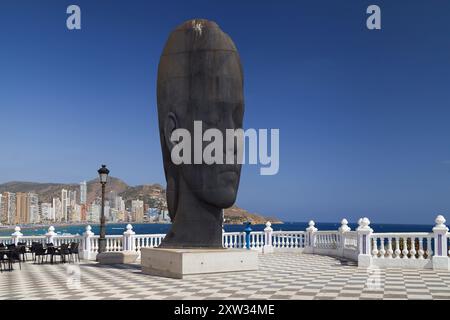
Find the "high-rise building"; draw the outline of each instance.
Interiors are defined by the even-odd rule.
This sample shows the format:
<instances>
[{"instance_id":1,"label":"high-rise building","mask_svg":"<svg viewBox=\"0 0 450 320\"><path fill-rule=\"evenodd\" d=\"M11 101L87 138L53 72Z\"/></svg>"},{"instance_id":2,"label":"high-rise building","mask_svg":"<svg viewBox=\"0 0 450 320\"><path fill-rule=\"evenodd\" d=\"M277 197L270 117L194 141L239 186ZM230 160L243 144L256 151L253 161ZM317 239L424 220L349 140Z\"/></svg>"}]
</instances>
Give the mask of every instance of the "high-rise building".
<instances>
[{"instance_id":1,"label":"high-rise building","mask_svg":"<svg viewBox=\"0 0 450 320\"><path fill-rule=\"evenodd\" d=\"M26 223L36 223L40 222L39 211L39 202L38 195L34 193L29 193L27 194L28 212L28 219Z\"/></svg>"},{"instance_id":2,"label":"high-rise building","mask_svg":"<svg viewBox=\"0 0 450 320\"><path fill-rule=\"evenodd\" d=\"M87 205L85 204L81 204L81 208L80 211L81 209L80 216L80 221L84 222L87 221L88 218L87 213Z\"/></svg>"},{"instance_id":3,"label":"high-rise building","mask_svg":"<svg viewBox=\"0 0 450 320\"><path fill-rule=\"evenodd\" d=\"M133 221L138 222L143 222L144 218L144 204L142 200L132 200L132 210L131 208L132 217Z\"/></svg>"},{"instance_id":4,"label":"high-rise building","mask_svg":"<svg viewBox=\"0 0 450 320\"><path fill-rule=\"evenodd\" d=\"M116 191L112 190L111 190L108 195L108 200L111 208L116 209L117 209L117 200L118 196Z\"/></svg>"},{"instance_id":5,"label":"high-rise building","mask_svg":"<svg viewBox=\"0 0 450 320\"><path fill-rule=\"evenodd\" d=\"M93 203L89 208L88 212L89 214L89 218L88 218L90 222L99 222L100 220L100 218L101 206L97 204Z\"/></svg>"},{"instance_id":6,"label":"high-rise building","mask_svg":"<svg viewBox=\"0 0 450 320\"><path fill-rule=\"evenodd\" d=\"M80 183L80 204L82 205L86 205L87 203L87 185L86 181L84 181Z\"/></svg>"},{"instance_id":7,"label":"high-rise building","mask_svg":"<svg viewBox=\"0 0 450 320\"><path fill-rule=\"evenodd\" d=\"M74 204L74 205L70 207L70 212L69 221L74 222L79 222L81 219L81 206L77 204Z\"/></svg>"},{"instance_id":8,"label":"high-rise building","mask_svg":"<svg viewBox=\"0 0 450 320\"><path fill-rule=\"evenodd\" d=\"M52 204L53 212L53 218L52 216L53 221L60 222L63 220L62 202L61 201L59 198L53 198Z\"/></svg>"},{"instance_id":9,"label":"high-rise building","mask_svg":"<svg viewBox=\"0 0 450 320\"><path fill-rule=\"evenodd\" d=\"M4 204L3 196L1 193L0 196L0 225L3 224L3 220Z\"/></svg>"},{"instance_id":10,"label":"high-rise building","mask_svg":"<svg viewBox=\"0 0 450 320\"><path fill-rule=\"evenodd\" d=\"M4 224L3 223L3 212L5 211L4 207L4 203L3 196L0 192L0 225Z\"/></svg>"},{"instance_id":11,"label":"high-rise building","mask_svg":"<svg viewBox=\"0 0 450 320\"><path fill-rule=\"evenodd\" d=\"M68 221L68 213L70 204L68 196L68 191L64 189L62 189L61 194L61 199L62 217L62 221Z\"/></svg>"},{"instance_id":12,"label":"high-rise building","mask_svg":"<svg viewBox=\"0 0 450 320\"><path fill-rule=\"evenodd\" d=\"M26 193L20 192L16 194L16 209L15 224L24 224L29 223L29 210L28 197Z\"/></svg>"},{"instance_id":13,"label":"high-rise building","mask_svg":"<svg viewBox=\"0 0 450 320\"><path fill-rule=\"evenodd\" d=\"M53 222L55 220L54 215L54 208L53 208L51 203L41 203L40 208L41 206L41 214L42 220L49 222Z\"/></svg>"},{"instance_id":14,"label":"high-rise building","mask_svg":"<svg viewBox=\"0 0 450 320\"><path fill-rule=\"evenodd\" d=\"M15 223L16 209L16 194L14 193L6 192L2 194L2 205L0 211L0 222L3 224L7 225L11 225Z\"/></svg>"},{"instance_id":15,"label":"high-rise building","mask_svg":"<svg viewBox=\"0 0 450 320\"><path fill-rule=\"evenodd\" d=\"M118 197L117 200L118 198L117 202L118 206L117 209L120 211L124 212L125 210L125 203L122 197Z\"/></svg>"},{"instance_id":16,"label":"high-rise building","mask_svg":"<svg viewBox=\"0 0 450 320\"><path fill-rule=\"evenodd\" d=\"M77 191L71 190L68 192L69 202L69 206L75 206L73 205L78 204L77 193Z\"/></svg>"}]
</instances>

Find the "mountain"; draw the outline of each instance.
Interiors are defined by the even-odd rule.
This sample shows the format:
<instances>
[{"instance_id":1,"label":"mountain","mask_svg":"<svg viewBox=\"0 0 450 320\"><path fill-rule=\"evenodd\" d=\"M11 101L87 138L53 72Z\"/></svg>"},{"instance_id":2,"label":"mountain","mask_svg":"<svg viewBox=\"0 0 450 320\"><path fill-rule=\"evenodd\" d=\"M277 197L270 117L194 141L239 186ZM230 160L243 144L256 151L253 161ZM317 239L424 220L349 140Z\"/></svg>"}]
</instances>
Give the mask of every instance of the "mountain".
<instances>
[{"instance_id":1,"label":"mountain","mask_svg":"<svg viewBox=\"0 0 450 320\"><path fill-rule=\"evenodd\" d=\"M160 199L165 201L165 191L164 187L158 184L150 184L146 185L130 186L120 179L114 177L110 177L106 186L106 196L112 190L122 197L127 207L131 207L131 200L139 199L144 201L145 204L154 204L156 199ZM38 194L40 202L52 202L52 198L57 197L61 197L61 189L78 191L77 197L79 197L80 188L78 184L45 183L23 182L14 181L2 184L0 184L0 193L7 192L30 192ZM256 213L251 213L235 205L230 208L224 210L225 218L226 223L233 223L240 224L250 219L253 223L257 224L264 223L269 220L273 223L282 223L279 219L272 217L265 217ZM87 202L91 204L97 197L101 197L101 185L98 178L87 182Z\"/></svg>"}]
</instances>

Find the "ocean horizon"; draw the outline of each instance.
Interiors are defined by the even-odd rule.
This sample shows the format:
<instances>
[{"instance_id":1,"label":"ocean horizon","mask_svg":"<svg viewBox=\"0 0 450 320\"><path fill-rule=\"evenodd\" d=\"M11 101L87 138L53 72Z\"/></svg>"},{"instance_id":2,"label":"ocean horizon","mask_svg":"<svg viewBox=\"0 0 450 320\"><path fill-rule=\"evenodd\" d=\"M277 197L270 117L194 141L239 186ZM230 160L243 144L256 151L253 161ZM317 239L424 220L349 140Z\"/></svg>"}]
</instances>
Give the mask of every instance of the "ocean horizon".
<instances>
[{"instance_id":1,"label":"ocean horizon","mask_svg":"<svg viewBox=\"0 0 450 320\"><path fill-rule=\"evenodd\" d=\"M375 232L431 232L434 225L428 224L401 224L376 223L369 225ZM163 234L167 233L171 225L170 223L161 224L153 223L131 223L133 227L133 231L137 234ZM62 235L62 234L81 235L85 230L87 225L91 225L93 234L99 234L99 224L87 224L61 225L55 225L55 233ZM308 226L308 222L285 222L282 224L272 224L273 231L304 231ZM24 226L21 231L24 236L32 236L43 235L47 232L50 225L46 226ZM106 231L107 235L121 235L126 229L127 223L109 223L106 227ZM338 230L340 223L316 223L315 226L319 230ZM239 232L244 231L245 224L225 224L223 229L227 232ZM14 231L14 226L0 229L0 236L10 236ZM256 224L251 226L253 231L263 231L266 226L263 224ZM359 226L355 223L349 223L348 225L353 231Z\"/></svg>"}]
</instances>

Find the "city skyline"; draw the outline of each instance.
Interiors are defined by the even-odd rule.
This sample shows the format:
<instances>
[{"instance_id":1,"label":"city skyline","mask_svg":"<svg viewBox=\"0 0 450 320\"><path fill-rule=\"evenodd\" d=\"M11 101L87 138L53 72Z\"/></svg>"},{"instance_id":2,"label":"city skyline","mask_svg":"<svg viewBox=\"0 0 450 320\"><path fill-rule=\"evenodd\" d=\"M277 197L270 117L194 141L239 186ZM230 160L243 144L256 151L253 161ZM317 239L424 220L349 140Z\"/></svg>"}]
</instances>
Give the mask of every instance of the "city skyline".
<instances>
[{"instance_id":1,"label":"city skyline","mask_svg":"<svg viewBox=\"0 0 450 320\"><path fill-rule=\"evenodd\" d=\"M37 193L31 192L12 192L6 191L0 194L0 225L7 225L9 226L18 225L50 223L67 223L88 222L97 223L100 221L101 209L101 198L97 197L90 203L87 202L87 195L88 189L86 181L79 182L79 190L61 188L60 197L52 197L52 202L41 202ZM152 207L150 202L160 204L160 199L145 203L142 199L131 200L130 207L126 207L125 201L115 190L111 190L106 194L105 209L105 216L107 221L115 223L120 222L135 222L139 223L146 222L169 222L167 212L165 212L165 205L156 207Z\"/></svg>"}]
</instances>

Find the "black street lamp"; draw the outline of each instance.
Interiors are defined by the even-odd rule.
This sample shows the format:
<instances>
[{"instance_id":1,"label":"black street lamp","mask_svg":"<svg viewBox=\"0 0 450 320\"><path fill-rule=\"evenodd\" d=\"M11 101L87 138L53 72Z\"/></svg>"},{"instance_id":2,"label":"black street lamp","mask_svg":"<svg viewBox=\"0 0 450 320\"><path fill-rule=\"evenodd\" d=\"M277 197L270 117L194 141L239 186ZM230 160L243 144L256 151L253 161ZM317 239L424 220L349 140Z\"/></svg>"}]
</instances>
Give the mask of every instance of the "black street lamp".
<instances>
[{"instance_id":1,"label":"black street lamp","mask_svg":"<svg viewBox=\"0 0 450 320\"><path fill-rule=\"evenodd\" d=\"M105 206L105 189L108 178L108 175L110 171L106 168L106 165L102 165L102 167L98 170L99 178L100 182L102 186L101 211L100 226L100 234L98 246L98 253L101 253L106 252L106 225L104 208Z\"/></svg>"}]
</instances>

